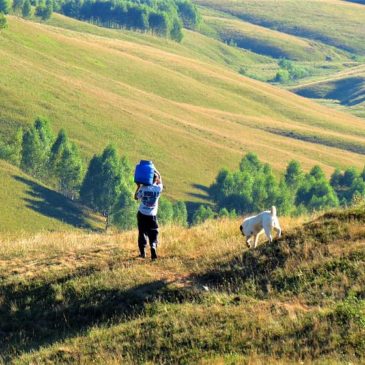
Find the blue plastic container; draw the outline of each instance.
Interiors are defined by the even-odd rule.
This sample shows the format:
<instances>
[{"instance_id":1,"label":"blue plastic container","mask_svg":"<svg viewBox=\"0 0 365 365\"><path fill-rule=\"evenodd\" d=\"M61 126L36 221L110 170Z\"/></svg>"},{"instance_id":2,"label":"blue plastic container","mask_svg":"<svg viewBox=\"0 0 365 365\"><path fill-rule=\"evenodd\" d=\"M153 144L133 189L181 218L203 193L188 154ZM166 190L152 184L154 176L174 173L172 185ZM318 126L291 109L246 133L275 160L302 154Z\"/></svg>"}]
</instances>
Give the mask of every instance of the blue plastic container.
<instances>
[{"instance_id":1,"label":"blue plastic container","mask_svg":"<svg viewBox=\"0 0 365 365\"><path fill-rule=\"evenodd\" d=\"M153 180L155 168L153 162L151 161L141 160L139 164L136 165L135 173L134 175L134 179L135 183L146 185L151 185L153 184Z\"/></svg>"}]
</instances>

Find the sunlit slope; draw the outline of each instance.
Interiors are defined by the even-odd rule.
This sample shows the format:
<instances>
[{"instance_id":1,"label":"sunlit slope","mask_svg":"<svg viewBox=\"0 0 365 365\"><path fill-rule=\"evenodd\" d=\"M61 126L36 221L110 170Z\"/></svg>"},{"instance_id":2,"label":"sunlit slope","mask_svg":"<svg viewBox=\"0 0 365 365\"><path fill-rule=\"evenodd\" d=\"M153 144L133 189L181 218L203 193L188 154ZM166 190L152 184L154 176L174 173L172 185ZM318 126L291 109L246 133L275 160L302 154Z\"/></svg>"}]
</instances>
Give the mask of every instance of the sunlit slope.
<instances>
[{"instance_id":1,"label":"sunlit slope","mask_svg":"<svg viewBox=\"0 0 365 365\"><path fill-rule=\"evenodd\" d=\"M365 55L365 43L363 39L365 32L365 9L363 5L337 0L311 0L305 1L289 0L283 1L269 0L265 1L247 0L238 1L230 0L194 0L197 4L228 13L254 24L277 30L286 33L320 41L324 43L356 54Z\"/></svg>"},{"instance_id":2,"label":"sunlit slope","mask_svg":"<svg viewBox=\"0 0 365 365\"><path fill-rule=\"evenodd\" d=\"M348 60L347 54L333 47L328 46L322 43L295 36L253 24L237 18L232 18L223 16L218 13L214 14L209 12L203 12L205 23L215 30L219 37L226 42L234 42L239 48L247 49L260 54L276 58L285 58L297 61L306 61L315 62L328 60L335 61L343 61Z\"/></svg>"},{"instance_id":3,"label":"sunlit slope","mask_svg":"<svg viewBox=\"0 0 365 365\"><path fill-rule=\"evenodd\" d=\"M301 218L296 220L280 217L284 236L270 244L264 241L255 249L247 249L238 228L240 220L215 220L189 229L171 226L162 228L158 261L137 258L137 232L119 234L51 233L11 240L0 237L0 288L2 295L0 314L2 333L0 340L2 364L46 364L240 364L363 364L365 359L364 337L365 303L365 209L358 207L350 210L341 209L310 220Z\"/></svg>"},{"instance_id":4,"label":"sunlit slope","mask_svg":"<svg viewBox=\"0 0 365 365\"><path fill-rule=\"evenodd\" d=\"M93 229L100 228L101 222L83 208L74 203L31 178L20 171L16 168L0 160L0 179L1 183L0 198L2 210L0 216L0 232L4 233L21 235L24 232L37 232L43 230L67 231L74 228L82 228Z\"/></svg>"},{"instance_id":5,"label":"sunlit slope","mask_svg":"<svg viewBox=\"0 0 365 365\"><path fill-rule=\"evenodd\" d=\"M246 151L256 151L262 160L272 163L274 167L282 169L293 158L300 160L307 168L318 162L329 173L335 165L363 165L365 126L360 120L321 106L283 90L243 77L215 60L208 62L209 56L195 57L190 46L180 45L141 34L134 34L131 41L131 33L118 32L118 39L38 24L10 17L8 30L0 34L1 79L0 88L0 109L1 130L7 131L21 124L29 123L38 115L48 116L52 121L56 131L63 126L88 157L99 151L110 141L135 164L140 158L152 158L165 176L167 194L172 198L197 199L190 193L201 192L194 184L210 185L221 166L234 167ZM194 43L193 33L188 40ZM140 43L132 40L139 37Z\"/></svg>"}]
</instances>

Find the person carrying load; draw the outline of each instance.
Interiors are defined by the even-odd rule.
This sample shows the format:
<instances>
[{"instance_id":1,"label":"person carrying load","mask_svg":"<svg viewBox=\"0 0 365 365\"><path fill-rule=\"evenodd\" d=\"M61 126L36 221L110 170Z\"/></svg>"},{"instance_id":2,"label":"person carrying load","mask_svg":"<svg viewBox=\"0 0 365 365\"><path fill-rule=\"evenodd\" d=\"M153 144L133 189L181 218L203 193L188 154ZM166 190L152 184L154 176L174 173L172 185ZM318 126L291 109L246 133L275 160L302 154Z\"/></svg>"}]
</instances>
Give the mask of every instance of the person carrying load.
<instances>
[{"instance_id":1,"label":"person carrying load","mask_svg":"<svg viewBox=\"0 0 365 365\"><path fill-rule=\"evenodd\" d=\"M160 173L156 170L151 162L142 160L138 166L137 164L135 175L135 180L137 187L134 197L135 199L140 201L140 203L137 215L138 231L138 244L140 255L140 257L145 258L146 256L145 250L147 246L147 238L149 241L152 261L157 259L157 249L159 229L157 217L158 207L158 202L163 189L162 179Z\"/></svg>"}]
</instances>

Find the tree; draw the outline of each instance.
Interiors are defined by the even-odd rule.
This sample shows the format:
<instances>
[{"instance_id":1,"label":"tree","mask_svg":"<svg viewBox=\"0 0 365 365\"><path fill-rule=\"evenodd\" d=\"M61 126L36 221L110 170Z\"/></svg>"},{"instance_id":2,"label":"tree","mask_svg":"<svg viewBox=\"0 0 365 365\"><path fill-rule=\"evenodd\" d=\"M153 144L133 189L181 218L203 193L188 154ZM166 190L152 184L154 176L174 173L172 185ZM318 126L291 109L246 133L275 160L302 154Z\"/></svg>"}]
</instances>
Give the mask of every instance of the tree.
<instances>
[{"instance_id":1,"label":"tree","mask_svg":"<svg viewBox=\"0 0 365 365\"><path fill-rule=\"evenodd\" d=\"M81 183L83 171L84 170L83 163L76 145L69 140L63 128L59 133L58 136L51 149L49 163L50 169L57 182L60 192L74 200Z\"/></svg>"},{"instance_id":2,"label":"tree","mask_svg":"<svg viewBox=\"0 0 365 365\"><path fill-rule=\"evenodd\" d=\"M247 153L243 158L240 163L239 167L240 171L244 171L252 173L257 173L262 167L262 165L258 158L258 156L254 153Z\"/></svg>"},{"instance_id":3,"label":"tree","mask_svg":"<svg viewBox=\"0 0 365 365\"><path fill-rule=\"evenodd\" d=\"M314 177L314 179L318 181L325 180L325 175L323 171L320 167L321 166L316 165L310 170L309 175L310 176Z\"/></svg>"},{"instance_id":4,"label":"tree","mask_svg":"<svg viewBox=\"0 0 365 365\"><path fill-rule=\"evenodd\" d=\"M200 22L201 22L201 18L196 6L191 3L191 1L184 0L180 0L176 2L176 3L178 7L178 11L181 18L185 27L192 30L196 29Z\"/></svg>"},{"instance_id":5,"label":"tree","mask_svg":"<svg viewBox=\"0 0 365 365\"><path fill-rule=\"evenodd\" d=\"M330 181L330 185L336 190L337 190L341 187L342 183L343 176L341 173L340 169L336 168L332 175L331 176Z\"/></svg>"},{"instance_id":6,"label":"tree","mask_svg":"<svg viewBox=\"0 0 365 365\"><path fill-rule=\"evenodd\" d=\"M24 3L22 7L22 16L25 18L27 18L31 16L32 12L32 10L30 0L24 0Z\"/></svg>"},{"instance_id":7,"label":"tree","mask_svg":"<svg viewBox=\"0 0 365 365\"><path fill-rule=\"evenodd\" d=\"M80 193L81 200L87 205L95 209L101 213L106 217L106 230L110 223L110 218L115 221L118 214L118 206L121 207L128 205L129 203L120 200L123 192L130 190L131 179L130 168L125 158L120 159L114 146L108 145L100 156L94 156L89 165L88 170L83 181ZM114 218L111 216L115 214Z\"/></svg>"},{"instance_id":8,"label":"tree","mask_svg":"<svg viewBox=\"0 0 365 365\"><path fill-rule=\"evenodd\" d=\"M213 219L215 217L215 213L213 211L209 206L207 207L200 205L198 209L194 212L193 217L193 224L196 225L200 224L204 222L209 219Z\"/></svg>"},{"instance_id":9,"label":"tree","mask_svg":"<svg viewBox=\"0 0 365 365\"><path fill-rule=\"evenodd\" d=\"M24 132L22 144L22 156L20 165L23 170L32 175L38 178L42 178L47 175L47 169L51 146L53 145L54 136L48 120L43 118L37 118L31 128Z\"/></svg>"},{"instance_id":10,"label":"tree","mask_svg":"<svg viewBox=\"0 0 365 365\"><path fill-rule=\"evenodd\" d=\"M296 190L301 183L303 179L304 175L300 163L297 161L293 160L291 161L290 161L286 169L284 177L285 177L285 182L288 188L293 189L291 190Z\"/></svg>"},{"instance_id":11,"label":"tree","mask_svg":"<svg viewBox=\"0 0 365 365\"><path fill-rule=\"evenodd\" d=\"M119 228L123 230L127 230L133 228L136 223L136 219L135 214L137 210L138 203L134 199L133 194L126 184L123 184L122 187L121 192L116 204L112 208L111 220L113 224L114 224Z\"/></svg>"},{"instance_id":12,"label":"tree","mask_svg":"<svg viewBox=\"0 0 365 365\"><path fill-rule=\"evenodd\" d=\"M180 43L181 42L183 38L182 27L181 21L177 18L174 18L172 27L170 31L170 35L171 39L175 40L175 41Z\"/></svg>"},{"instance_id":13,"label":"tree","mask_svg":"<svg viewBox=\"0 0 365 365\"><path fill-rule=\"evenodd\" d=\"M92 159L90 160L89 165L80 190L80 198L83 203L88 206L94 209L97 209L97 204L96 206L95 198L98 193L98 185L100 177L101 171L101 156L94 155Z\"/></svg>"},{"instance_id":14,"label":"tree","mask_svg":"<svg viewBox=\"0 0 365 365\"><path fill-rule=\"evenodd\" d=\"M341 185L350 188L353 184L354 182L360 175L356 168L352 167L345 169L343 177L341 181Z\"/></svg>"},{"instance_id":15,"label":"tree","mask_svg":"<svg viewBox=\"0 0 365 365\"><path fill-rule=\"evenodd\" d=\"M12 9L13 7L14 12L19 13L21 11L24 4L24 0L13 0Z\"/></svg>"},{"instance_id":16,"label":"tree","mask_svg":"<svg viewBox=\"0 0 365 365\"><path fill-rule=\"evenodd\" d=\"M173 221L176 225L183 226L183 227L187 226L188 215L186 205L184 202L180 201L179 201L173 204Z\"/></svg>"},{"instance_id":17,"label":"tree","mask_svg":"<svg viewBox=\"0 0 365 365\"><path fill-rule=\"evenodd\" d=\"M8 161L13 164L17 166L20 166L20 164L22 156L22 148L23 132L22 128L19 128L15 134L8 143L4 143L0 141L0 158Z\"/></svg>"},{"instance_id":18,"label":"tree","mask_svg":"<svg viewBox=\"0 0 365 365\"><path fill-rule=\"evenodd\" d=\"M164 225L172 223L174 215L174 212L173 205L166 197L162 196L159 201L159 205L158 216L159 222Z\"/></svg>"},{"instance_id":19,"label":"tree","mask_svg":"<svg viewBox=\"0 0 365 365\"><path fill-rule=\"evenodd\" d=\"M168 32L168 17L166 13L157 11L152 11L154 12L150 12L148 21L151 29L155 33L161 36L167 36Z\"/></svg>"},{"instance_id":20,"label":"tree","mask_svg":"<svg viewBox=\"0 0 365 365\"><path fill-rule=\"evenodd\" d=\"M49 20L53 12L53 6L51 2L47 1L47 5L42 3L37 6L35 10L35 15L41 17L43 21Z\"/></svg>"},{"instance_id":21,"label":"tree","mask_svg":"<svg viewBox=\"0 0 365 365\"><path fill-rule=\"evenodd\" d=\"M297 205L305 207L308 211L321 210L326 208L330 208L337 207L339 204L338 198L335 192L332 187L326 179L323 172L318 165L312 168L309 174L307 174L305 179L302 184L299 188L297 192L295 201Z\"/></svg>"},{"instance_id":22,"label":"tree","mask_svg":"<svg viewBox=\"0 0 365 365\"><path fill-rule=\"evenodd\" d=\"M10 7L10 1L8 0L0 0L0 13L7 14L9 13Z\"/></svg>"}]
</instances>

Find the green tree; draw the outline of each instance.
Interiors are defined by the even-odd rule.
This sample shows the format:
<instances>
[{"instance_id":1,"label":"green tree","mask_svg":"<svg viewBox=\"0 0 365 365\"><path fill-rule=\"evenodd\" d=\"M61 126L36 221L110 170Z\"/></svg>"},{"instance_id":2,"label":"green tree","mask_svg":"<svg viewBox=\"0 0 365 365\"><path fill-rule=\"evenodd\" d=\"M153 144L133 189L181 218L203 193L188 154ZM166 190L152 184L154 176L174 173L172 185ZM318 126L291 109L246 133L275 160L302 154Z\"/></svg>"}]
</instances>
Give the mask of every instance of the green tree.
<instances>
[{"instance_id":1,"label":"green tree","mask_svg":"<svg viewBox=\"0 0 365 365\"><path fill-rule=\"evenodd\" d=\"M80 198L83 203L88 206L96 210L97 209L97 205L95 201L95 196L99 193L98 190L99 186L98 185L100 177L101 171L101 156L94 155L90 161L88 167L87 171L81 186L80 193Z\"/></svg>"},{"instance_id":2,"label":"green tree","mask_svg":"<svg viewBox=\"0 0 365 365\"><path fill-rule=\"evenodd\" d=\"M221 208L218 213L218 217L221 218L228 218L230 217L230 213L229 213L228 209L224 208Z\"/></svg>"},{"instance_id":3,"label":"green tree","mask_svg":"<svg viewBox=\"0 0 365 365\"><path fill-rule=\"evenodd\" d=\"M149 15L149 20L148 20L151 30L152 28L153 33L155 33L160 36L167 36L169 29L169 21L168 16L165 12L155 11L151 11Z\"/></svg>"},{"instance_id":4,"label":"green tree","mask_svg":"<svg viewBox=\"0 0 365 365\"><path fill-rule=\"evenodd\" d=\"M278 212L279 215L289 215L293 213L295 209L294 204L295 195L296 191L294 191L286 185L285 179L281 179L279 185L278 190L278 194L275 205L276 205Z\"/></svg>"},{"instance_id":5,"label":"green tree","mask_svg":"<svg viewBox=\"0 0 365 365\"><path fill-rule=\"evenodd\" d=\"M53 9L52 3L48 2L45 4L42 3L37 6L35 10L35 15L40 17L45 21L49 19L50 19L51 15L52 15Z\"/></svg>"},{"instance_id":6,"label":"green tree","mask_svg":"<svg viewBox=\"0 0 365 365\"><path fill-rule=\"evenodd\" d=\"M131 180L130 167L125 158L119 158L116 150L114 146L108 145L100 156L94 156L90 163L80 191L80 198L85 204L95 209L101 213L106 217L106 230L111 222L119 221L121 215L120 210L124 206L128 206L129 202L121 200L122 194L130 189Z\"/></svg>"},{"instance_id":7,"label":"green tree","mask_svg":"<svg viewBox=\"0 0 365 365\"><path fill-rule=\"evenodd\" d=\"M341 187L342 183L343 176L340 170L341 169L336 168L332 175L331 176L330 181L330 185L336 190L337 190Z\"/></svg>"},{"instance_id":8,"label":"green tree","mask_svg":"<svg viewBox=\"0 0 365 365\"><path fill-rule=\"evenodd\" d=\"M285 182L288 188L293 189L291 190L296 190L301 183L303 179L304 175L300 163L297 161L293 160L291 161L290 161L286 169L284 177L285 177Z\"/></svg>"},{"instance_id":9,"label":"green tree","mask_svg":"<svg viewBox=\"0 0 365 365\"><path fill-rule=\"evenodd\" d=\"M22 155L22 149L23 131L20 127L8 143L5 143L0 141L0 158L8 161L13 164L17 166L20 166Z\"/></svg>"},{"instance_id":10,"label":"green tree","mask_svg":"<svg viewBox=\"0 0 365 365\"><path fill-rule=\"evenodd\" d=\"M354 182L360 175L359 171L355 168L354 167L350 167L345 170L344 173L341 183L342 186L348 187L350 188L353 184Z\"/></svg>"},{"instance_id":11,"label":"green tree","mask_svg":"<svg viewBox=\"0 0 365 365\"><path fill-rule=\"evenodd\" d=\"M32 9L31 5L30 0L24 0L24 3L22 7L22 16L25 18L27 18L31 16L32 14Z\"/></svg>"},{"instance_id":12,"label":"green tree","mask_svg":"<svg viewBox=\"0 0 365 365\"><path fill-rule=\"evenodd\" d=\"M280 69L277 73L273 81L276 82L281 83L285 83L289 81L290 80L290 76L289 71L284 69Z\"/></svg>"},{"instance_id":13,"label":"green tree","mask_svg":"<svg viewBox=\"0 0 365 365\"><path fill-rule=\"evenodd\" d=\"M215 213L213 211L209 206L207 207L200 205L198 209L194 212L193 217L193 225L197 225L202 223L209 219L213 219L215 217Z\"/></svg>"},{"instance_id":14,"label":"green tree","mask_svg":"<svg viewBox=\"0 0 365 365\"><path fill-rule=\"evenodd\" d=\"M170 32L170 38L180 43L182 41L183 37L182 26L181 22L178 18L174 18L172 26Z\"/></svg>"},{"instance_id":15,"label":"green tree","mask_svg":"<svg viewBox=\"0 0 365 365\"><path fill-rule=\"evenodd\" d=\"M314 166L308 175L307 174L302 184L299 188L296 195L296 205L305 207L308 211L321 210L327 208L337 207L339 204L338 198L335 192L329 182L327 181L323 172L319 166Z\"/></svg>"},{"instance_id":16,"label":"green tree","mask_svg":"<svg viewBox=\"0 0 365 365\"><path fill-rule=\"evenodd\" d=\"M158 217L160 223L164 225L173 223L172 222L174 217L174 212L173 205L170 200L169 201L166 197L162 196L159 200L159 204Z\"/></svg>"},{"instance_id":17,"label":"green tree","mask_svg":"<svg viewBox=\"0 0 365 365\"><path fill-rule=\"evenodd\" d=\"M260 171L262 169L262 165L258 158L258 156L254 153L247 153L242 159L239 165L239 167L240 171L244 172L244 171L252 173L256 173Z\"/></svg>"},{"instance_id":18,"label":"green tree","mask_svg":"<svg viewBox=\"0 0 365 365\"><path fill-rule=\"evenodd\" d=\"M0 13L7 14L8 14L11 6L10 5L10 0L0 0Z\"/></svg>"},{"instance_id":19,"label":"green tree","mask_svg":"<svg viewBox=\"0 0 365 365\"><path fill-rule=\"evenodd\" d=\"M114 146L108 145L101 155L101 168L98 183L101 185L96 189L100 192L95 197L95 201L97 208L106 218L106 229L109 227L109 217L113 207L117 201L121 192L123 180L121 165L121 161Z\"/></svg>"},{"instance_id":20,"label":"green tree","mask_svg":"<svg viewBox=\"0 0 365 365\"><path fill-rule=\"evenodd\" d=\"M31 128L24 132L22 144L22 156L20 165L23 170L32 175L38 178L44 178L47 174L47 169L51 146L53 145L54 136L48 120L43 118L37 118Z\"/></svg>"},{"instance_id":21,"label":"green tree","mask_svg":"<svg viewBox=\"0 0 365 365\"><path fill-rule=\"evenodd\" d=\"M173 204L173 222L178 225L183 227L187 226L188 215L186 205L185 203L181 201L177 201L177 202Z\"/></svg>"},{"instance_id":22,"label":"green tree","mask_svg":"<svg viewBox=\"0 0 365 365\"><path fill-rule=\"evenodd\" d=\"M136 224L136 213L138 205L137 201L134 200L133 194L131 190L127 184L122 184L121 192L116 204L113 207L111 217L111 222L119 228L123 230L128 230L133 228Z\"/></svg>"},{"instance_id":23,"label":"green tree","mask_svg":"<svg viewBox=\"0 0 365 365\"><path fill-rule=\"evenodd\" d=\"M201 17L196 6L189 1L185 0L178 0L176 3L178 7L179 16L180 16L183 22L185 28L191 29L193 30L197 28L201 21Z\"/></svg>"},{"instance_id":24,"label":"green tree","mask_svg":"<svg viewBox=\"0 0 365 365\"><path fill-rule=\"evenodd\" d=\"M12 6L13 10L15 13L19 13L21 11L24 4L24 0L13 0L13 2Z\"/></svg>"},{"instance_id":25,"label":"green tree","mask_svg":"<svg viewBox=\"0 0 365 365\"><path fill-rule=\"evenodd\" d=\"M60 192L71 199L75 198L80 186L84 169L81 157L76 145L69 140L63 128L59 133L57 138L51 149L50 157L49 161L50 169L57 182Z\"/></svg>"}]
</instances>

